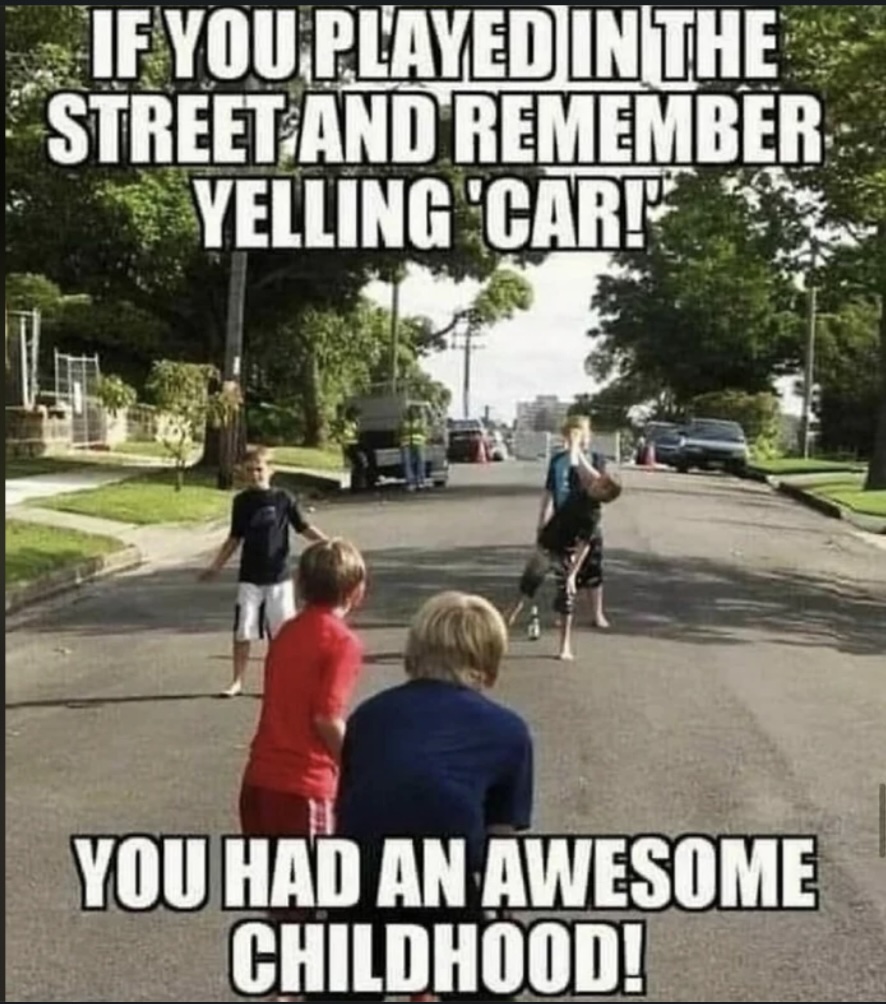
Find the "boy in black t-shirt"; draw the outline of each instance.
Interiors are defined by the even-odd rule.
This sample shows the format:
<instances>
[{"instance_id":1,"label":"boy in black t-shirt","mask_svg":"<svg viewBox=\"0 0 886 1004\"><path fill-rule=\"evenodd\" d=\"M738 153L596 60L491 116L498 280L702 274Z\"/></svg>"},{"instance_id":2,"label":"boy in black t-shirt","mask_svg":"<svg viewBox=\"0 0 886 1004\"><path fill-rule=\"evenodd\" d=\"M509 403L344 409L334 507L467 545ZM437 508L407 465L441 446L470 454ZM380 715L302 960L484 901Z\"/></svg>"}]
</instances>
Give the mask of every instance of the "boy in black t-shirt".
<instances>
[{"instance_id":1,"label":"boy in black t-shirt","mask_svg":"<svg viewBox=\"0 0 886 1004\"><path fill-rule=\"evenodd\" d=\"M295 588L290 568L290 527L311 543L323 541L327 538L305 520L295 499L285 490L271 488L272 471L270 450L257 448L247 452L244 469L252 485L236 497L233 504L230 535L210 568L200 576L204 582L217 577L231 558L242 546L238 592L235 613L233 661L234 665L234 683L221 695L232 698L241 695L249 661L252 643L265 638L272 639L283 625L296 616Z\"/></svg>"}]
</instances>

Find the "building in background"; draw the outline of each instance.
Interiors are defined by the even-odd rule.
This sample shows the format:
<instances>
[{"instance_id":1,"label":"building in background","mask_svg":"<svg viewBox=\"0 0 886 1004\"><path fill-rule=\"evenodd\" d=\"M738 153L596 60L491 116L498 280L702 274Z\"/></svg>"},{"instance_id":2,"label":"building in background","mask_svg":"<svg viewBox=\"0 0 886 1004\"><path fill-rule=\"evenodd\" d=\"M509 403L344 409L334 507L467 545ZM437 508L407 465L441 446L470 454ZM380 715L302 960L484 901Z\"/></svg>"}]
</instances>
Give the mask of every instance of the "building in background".
<instances>
[{"instance_id":1,"label":"building in background","mask_svg":"<svg viewBox=\"0 0 886 1004\"><path fill-rule=\"evenodd\" d=\"M522 431L555 434L559 433L568 416L569 411L572 406L573 402L562 402L557 396L538 396L534 402L523 402L518 404L516 428Z\"/></svg>"}]
</instances>

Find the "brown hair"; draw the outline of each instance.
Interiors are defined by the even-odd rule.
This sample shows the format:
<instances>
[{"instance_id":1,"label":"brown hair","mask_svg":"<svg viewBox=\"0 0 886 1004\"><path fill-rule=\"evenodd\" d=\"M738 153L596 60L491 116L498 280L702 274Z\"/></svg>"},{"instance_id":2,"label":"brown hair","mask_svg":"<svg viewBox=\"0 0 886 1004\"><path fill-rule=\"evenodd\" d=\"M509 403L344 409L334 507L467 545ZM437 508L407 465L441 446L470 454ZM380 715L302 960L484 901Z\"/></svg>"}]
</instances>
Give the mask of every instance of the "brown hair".
<instances>
[{"instance_id":1,"label":"brown hair","mask_svg":"<svg viewBox=\"0 0 886 1004\"><path fill-rule=\"evenodd\" d=\"M297 576L298 593L304 603L314 606L342 607L367 580L367 570L363 556L353 544L341 539L335 539L316 543L306 549L301 558Z\"/></svg>"},{"instance_id":2,"label":"brown hair","mask_svg":"<svg viewBox=\"0 0 886 1004\"><path fill-rule=\"evenodd\" d=\"M428 601L413 621L406 646L405 665L408 676L415 679L439 680L476 688L491 687L496 682L508 645L508 629L500 612L483 597L448 591Z\"/></svg>"}]
</instances>

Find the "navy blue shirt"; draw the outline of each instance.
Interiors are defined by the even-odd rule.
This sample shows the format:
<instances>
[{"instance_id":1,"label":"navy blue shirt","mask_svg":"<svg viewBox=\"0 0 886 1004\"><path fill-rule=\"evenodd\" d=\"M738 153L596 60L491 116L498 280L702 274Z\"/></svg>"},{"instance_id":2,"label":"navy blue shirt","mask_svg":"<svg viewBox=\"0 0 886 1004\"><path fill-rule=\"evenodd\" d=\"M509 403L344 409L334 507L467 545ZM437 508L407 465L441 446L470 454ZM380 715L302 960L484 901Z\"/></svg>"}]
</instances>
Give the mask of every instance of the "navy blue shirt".
<instances>
[{"instance_id":1,"label":"navy blue shirt","mask_svg":"<svg viewBox=\"0 0 886 1004\"><path fill-rule=\"evenodd\" d=\"M272 586L284 582L290 575L290 527L302 535L310 528L294 497L284 490L251 488L241 493L234 499L230 536L242 544L240 571L240 582L263 586Z\"/></svg>"},{"instance_id":2,"label":"navy blue shirt","mask_svg":"<svg viewBox=\"0 0 886 1004\"><path fill-rule=\"evenodd\" d=\"M464 838L467 842L471 870L482 871L488 828L506 825L522 831L531 825L534 780L533 743L528 726L521 717L473 690L442 682L418 680L380 694L358 708L349 720L344 748L337 815L337 835L358 841L364 849L377 848L386 837Z\"/></svg>"}]
</instances>

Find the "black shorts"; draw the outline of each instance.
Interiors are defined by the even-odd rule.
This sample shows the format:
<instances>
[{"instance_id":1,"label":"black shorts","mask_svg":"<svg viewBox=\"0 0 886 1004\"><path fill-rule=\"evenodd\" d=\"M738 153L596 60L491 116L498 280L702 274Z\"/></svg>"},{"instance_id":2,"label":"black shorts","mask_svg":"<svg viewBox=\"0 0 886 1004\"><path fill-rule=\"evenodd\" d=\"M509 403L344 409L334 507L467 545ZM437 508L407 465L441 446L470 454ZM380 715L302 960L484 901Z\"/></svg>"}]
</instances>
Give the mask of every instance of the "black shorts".
<instances>
[{"instance_id":1,"label":"black shorts","mask_svg":"<svg viewBox=\"0 0 886 1004\"><path fill-rule=\"evenodd\" d=\"M596 589L602 587L604 580L604 542L602 536L598 535L591 540L591 550L577 575L577 586L579 590Z\"/></svg>"},{"instance_id":2,"label":"black shorts","mask_svg":"<svg viewBox=\"0 0 886 1004\"><path fill-rule=\"evenodd\" d=\"M534 599L542 587L553 565L551 559L546 553L539 551L530 558L525 567L520 580L519 589L521 596L528 600Z\"/></svg>"}]
</instances>

